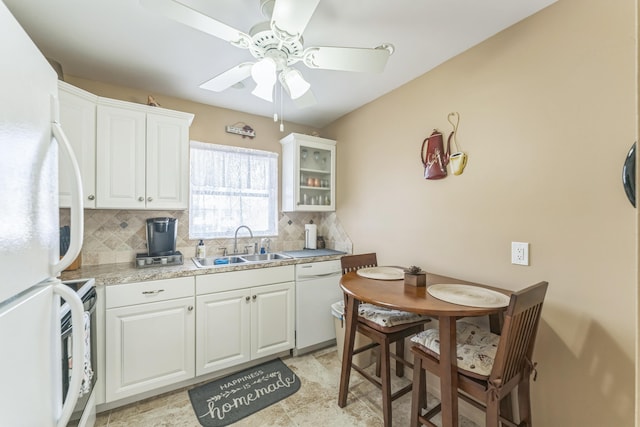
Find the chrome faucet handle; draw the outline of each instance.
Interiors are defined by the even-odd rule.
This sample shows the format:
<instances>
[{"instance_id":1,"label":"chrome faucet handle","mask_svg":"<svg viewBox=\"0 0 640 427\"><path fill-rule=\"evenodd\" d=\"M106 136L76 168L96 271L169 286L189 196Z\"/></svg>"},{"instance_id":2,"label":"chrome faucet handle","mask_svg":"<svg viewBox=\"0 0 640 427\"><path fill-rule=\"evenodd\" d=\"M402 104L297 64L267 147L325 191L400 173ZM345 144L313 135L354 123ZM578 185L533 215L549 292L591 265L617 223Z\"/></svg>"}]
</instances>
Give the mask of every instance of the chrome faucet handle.
<instances>
[{"instance_id":1,"label":"chrome faucet handle","mask_svg":"<svg viewBox=\"0 0 640 427\"><path fill-rule=\"evenodd\" d=\"M227 256L227 248L223 246L224 247L218 247L217 249L222 251L222 256Z\"/></svg>"}]
</instances>

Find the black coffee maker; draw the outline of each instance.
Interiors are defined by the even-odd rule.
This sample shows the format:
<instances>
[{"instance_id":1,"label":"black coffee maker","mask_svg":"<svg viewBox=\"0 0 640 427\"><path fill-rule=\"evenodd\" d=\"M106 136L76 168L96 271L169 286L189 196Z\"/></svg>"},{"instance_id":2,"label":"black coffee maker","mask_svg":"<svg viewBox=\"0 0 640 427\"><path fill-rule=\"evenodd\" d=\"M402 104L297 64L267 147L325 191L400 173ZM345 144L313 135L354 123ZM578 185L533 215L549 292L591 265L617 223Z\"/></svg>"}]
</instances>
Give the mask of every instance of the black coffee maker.
<instances>
[{"instance_id":1,"label":"black coffee maker","mask_svg":"<svg viewBox=\"0 0 640 427\"><path fill-rule=\"evenodd\" d=\"M177 225L177 219L166 217L158 217L156 218L150 218L146 220L146 231L148 255L152 257L157 256L164 256L173 255L176 251Z\"/></svg>"},{"instance_id":2,"label":"black coffee maker","mask_svg":"<svg viewBox=\"0 0 640 427\"><path fill-rule=\"evenodd\" d=\"M140 268L168 265L176 265L183 264L183 255L178 251L176 251L177 227L177 218L159 217L157 218L150 218L146 220L147 253L137 253L135 263Z\"/></svg>"}]
</instances>

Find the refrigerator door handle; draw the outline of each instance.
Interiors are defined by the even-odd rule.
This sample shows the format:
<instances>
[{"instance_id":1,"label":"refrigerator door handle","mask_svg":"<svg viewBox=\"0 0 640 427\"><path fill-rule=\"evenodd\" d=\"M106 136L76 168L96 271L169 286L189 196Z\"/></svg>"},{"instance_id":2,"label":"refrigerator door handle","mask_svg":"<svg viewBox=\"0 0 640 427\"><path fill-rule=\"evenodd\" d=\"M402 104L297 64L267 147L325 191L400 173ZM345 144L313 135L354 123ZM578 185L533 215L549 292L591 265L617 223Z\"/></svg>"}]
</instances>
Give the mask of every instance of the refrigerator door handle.
<instances>
[{"instance_id":1,"label":"refrigerator door handle","mask_svg":"<svg viewBox=\"0 0 640 427\"><path fill-rule=\"evenodd\" d=\"M69 304L70 308L72 324L72 342L73 344L72 355L75 367L72 372L69 384L68 392L61 411L60 417L57 422L57 427L65 427L70 419L78 399L83 377L83 363L77 361L83 361L85 353L84 324L84 307L82 302L77 293L67 286L58 281L53 287L53 291L58 294Z\"/></svg>"},{"instance_id":2,"label":"refrigerator door handle","mask_svg":"<svg viewBox=\"0 0 640 427\"><path fill-rule=\"evenodd\" d=\"M80 253L82 245L84 229L83 212L83 196L82 181L79 166L71 146L59 122L59 115L57 98L52 96L52 133L58 142L60 150L69 159L72 170L73 181L71 194L70 217L70 242L68 250L61 260L52 266L52 276L55 277L70 265L71 265Z\"/></svg>"}]
</instances>

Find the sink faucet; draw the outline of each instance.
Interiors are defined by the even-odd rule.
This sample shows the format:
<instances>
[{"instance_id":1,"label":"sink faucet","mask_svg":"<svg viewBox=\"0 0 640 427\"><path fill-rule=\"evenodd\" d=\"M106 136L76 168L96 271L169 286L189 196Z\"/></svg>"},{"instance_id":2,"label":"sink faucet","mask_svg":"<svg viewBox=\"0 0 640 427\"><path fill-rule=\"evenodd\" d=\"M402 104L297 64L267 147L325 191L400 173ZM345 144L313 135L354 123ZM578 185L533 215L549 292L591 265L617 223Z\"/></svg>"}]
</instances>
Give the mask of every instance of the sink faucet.
<instances>
[{"instance_id":1,"label":"sink faucet","mask_svg":"<svg viewBox=\"0 0 640 427\"><path fill-rule=\"evenodd\" d=\"M244 225L240 225L235 231L234 240L233 252L234 254L238 254L237 245L237 238L238 232L241 228L245 228L249 231L250 235L250 236L253 240L253 235L251 230L248 226Z\"/></svg>"}]
</instances>

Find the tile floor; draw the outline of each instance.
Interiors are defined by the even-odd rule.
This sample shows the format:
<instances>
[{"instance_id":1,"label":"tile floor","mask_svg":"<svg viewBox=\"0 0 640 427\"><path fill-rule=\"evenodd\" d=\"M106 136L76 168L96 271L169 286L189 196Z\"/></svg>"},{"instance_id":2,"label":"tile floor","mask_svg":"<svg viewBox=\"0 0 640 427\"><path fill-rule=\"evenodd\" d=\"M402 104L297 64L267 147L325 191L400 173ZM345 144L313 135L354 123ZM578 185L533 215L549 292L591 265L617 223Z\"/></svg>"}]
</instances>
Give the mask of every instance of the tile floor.
<instances>
[{"instance_id":1,"label":"tile floor","mask_svg":"<svg viewBox=\"0 0 640 427\"><path fill-rule=\"evenodd\" d=\"M301 379L302 385L298 392L234 424L239 427L256 427L275 426L282 427L345 426L383 427L380 390L352 370L349 399L346 408L339 408L337 404L340 364L335 346L298 357L282 359ZM98 414L95 427L199 427L200 425L193 411L186 388ZM393 421L395 427L410 426L411 392L393 402ZM479 427L468 419L460 417L460 427ZM410 379L394 377L394 389L407 383Z\"/></svg>"}]
</instances>

